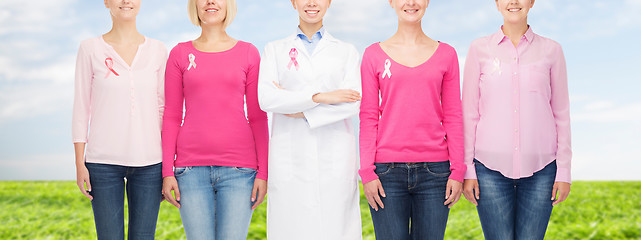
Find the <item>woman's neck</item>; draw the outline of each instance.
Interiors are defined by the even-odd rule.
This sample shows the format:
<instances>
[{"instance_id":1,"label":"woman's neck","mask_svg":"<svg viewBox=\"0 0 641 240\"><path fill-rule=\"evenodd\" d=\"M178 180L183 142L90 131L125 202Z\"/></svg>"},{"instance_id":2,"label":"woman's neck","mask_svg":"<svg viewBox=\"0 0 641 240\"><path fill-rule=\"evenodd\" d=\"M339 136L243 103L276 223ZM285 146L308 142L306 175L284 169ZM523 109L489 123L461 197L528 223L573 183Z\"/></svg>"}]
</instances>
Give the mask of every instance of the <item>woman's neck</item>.
<instances>
[{"instance_id":1,"label":"woman's neck","mask_svg":"<svg viewBox=\"0 0 641 240\"><path fill-rule=\"evenodd\" d=\"M389 39L395 42L400 42L406 45L416 45L430 38L423 32L420 20L418 23L403 23L399 21L397 32Z\"/></svg>"},{"instance_id":2,"label":"woman's neck","mask_svg":"<svg viewBox=\"0 0 641 240\"><path fill-rule=\"evenodd\" d=\"M112 28L109 32L104 35L109 41L117 43L140 42L141 40L144 41L144 36L137 31L136 23L134 19L134 21L118 21L112 17Z\"/></svg>"},{"instance_id":3,"label":"woman's neck","mask_svg":"<svg viewBox=\"0 0 641 240\"><path fill-rule=\"evenodd\" d=\"M206 26L205 25L201 26L201 30L202 29L200 37L196 40L204 43L215 42L222 42L230 39L230 36L226 33L225 29L222 25L218 25Z\"/></svg>"},{"instance_id":4,"label":"woman's neck","mask_svg":"<svg viewBox=\"0 0 641 240\"><path fill-rule=\"evenodd\" d=\"M529 27L529 26L526 21L521 22L517 23L512 23L504 22L504 24L502 28L503 34L509 38L512 42L515 47L517 46L520 41L521 37L526 33L529 28Z\"/></svg>"},{"instance_id":5,"label":"woman's neck","mask_svg":"<svg viewBox=\"0 0 641 240\"><path fill-rule=\"evenodd\" d=\"M316 23L308 23L301 20L299 24L299 26L302 31L308 38L308 39L312 39L313 35L321 29L323 25L322 22L322 20Z\"/></svg>"}]
</instances>

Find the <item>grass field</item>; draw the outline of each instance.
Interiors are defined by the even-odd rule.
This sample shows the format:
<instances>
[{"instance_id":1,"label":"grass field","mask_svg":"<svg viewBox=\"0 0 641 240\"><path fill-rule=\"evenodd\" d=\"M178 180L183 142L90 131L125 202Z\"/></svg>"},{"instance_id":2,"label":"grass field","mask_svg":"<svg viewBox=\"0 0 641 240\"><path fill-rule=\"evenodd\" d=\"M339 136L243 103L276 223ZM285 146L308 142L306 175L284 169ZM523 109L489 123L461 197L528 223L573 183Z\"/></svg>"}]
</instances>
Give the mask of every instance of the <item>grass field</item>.
<instances>
[{"instance_id":1,"label":"grass field","mask_svg":"<svg viewBox=\"0 0 641 240\"><path fill-rule=\"evenodd\" d=\"M95 239L95 231L90 202L77 189L75 182L0 182L0 239ZM555 207L546 237L548 239L641 239L641 182L577 182L573 183L570 198L559 206ZM445 239L483 239L477 214L472 204L463 199L451 210ZM167 202L162 202L155 239L185 239L178 210ZM249 239L265 239L265 204L254 212ZM361 204L363 224L363 235L366 240L374 239L374 233L366 201L361 196Z\"/></svg>"}]
</instances>

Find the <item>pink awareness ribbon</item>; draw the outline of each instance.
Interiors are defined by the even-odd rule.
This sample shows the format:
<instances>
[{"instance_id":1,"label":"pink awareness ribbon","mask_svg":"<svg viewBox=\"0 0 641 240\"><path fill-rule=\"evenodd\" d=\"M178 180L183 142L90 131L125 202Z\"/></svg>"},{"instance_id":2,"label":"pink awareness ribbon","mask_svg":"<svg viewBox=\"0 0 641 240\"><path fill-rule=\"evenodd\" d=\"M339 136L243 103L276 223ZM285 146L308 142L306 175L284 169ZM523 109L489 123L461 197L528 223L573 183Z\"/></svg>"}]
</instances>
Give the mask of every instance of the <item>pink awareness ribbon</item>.
<instances>
[{"instance_id":1,"label":"pink awareness ribbon","mask_svg":"<svg viewBox=\"0 0 641 240\"><path fill-rule=\"evenodd\" d=\"M115 76L119 76L119 75L113 68L113 62L112 58L109 57L105 59L105 64L110 71L108 71L105 77L105 78L109 77L110 73L113 72Z\"/></svg>"},{"instance_id":2,"label":"pink awareness ribbon","mask_svg":"<svg viewBox=\"0 0 641 240\"><path fill-rule=\"evenodd\" d=\"M390 59L386 59L385 64L385 69L381 77L382 78L384 79L387 75L390 79L392 75L390 68L391 66L391 62Z\"/></svg>"},{"instance_id":3,"label":"pink awareness ribbon","mask_svg":"<svg viewBox=\"0 0 641 240\"><path fill-rule=\"evenodd\" d=\"M291 68L293 64L295 66L297 71L299 70L299 65L297 61L298 52L297 51L295 48L292 48L289 53L290 61L287 67L288 69L292 69Z\"/></svg>"},{"instance_id":4,"label":"pink awareness ribbon","mask_svg":"<svg viewBox=\"0 0 641 240\"><path fill-rule=\"evenodd\" d=\"M196 67L195 58L195 54L194 56L191 52L188 56L190 64L189 65L187 70L190 70L193 66L194 70Z\"/></svg>"}]
</instances>

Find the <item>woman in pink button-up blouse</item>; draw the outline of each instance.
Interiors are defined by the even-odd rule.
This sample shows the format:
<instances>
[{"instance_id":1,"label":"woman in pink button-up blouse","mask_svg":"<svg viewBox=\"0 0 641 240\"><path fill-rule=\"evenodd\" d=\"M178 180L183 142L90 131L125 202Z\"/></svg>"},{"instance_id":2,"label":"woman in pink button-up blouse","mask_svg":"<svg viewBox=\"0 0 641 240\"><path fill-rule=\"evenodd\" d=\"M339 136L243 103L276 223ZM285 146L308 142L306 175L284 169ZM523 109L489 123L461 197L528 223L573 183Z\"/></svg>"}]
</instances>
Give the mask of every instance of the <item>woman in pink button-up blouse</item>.
<instances>
[{"instance_id":1,"label":"woman in pink button-up blouse","mask_svg":"<svg viewBox=\"0 0 641 240\"><path fill-rule=\"evenodd\" d=\"M141 0L106 0L105 5L109 10L113 24L112 29L104 35L84 40L80 45L76 66L72 128L77 174L77 184L81 192L91 200L98 239L125 239L124 216L124 198L126 193L129 208L128 235L129 239L153 239L160 206L162 182L161 171L161 124L164 106L164 75L167 52L162 42L142 36L136 29L136 18L141 4Z\"/></svg>"},{"instance_id":2,"label":"woman in pink button-up blouse","mask_svg":"<svg viewBox=\"0 0 641 240\"><path fill-rule=\"evenodd\" d=\"M571 158L569 104L566 65L561 47L557 42L535 34L527 22L527 15L535 0L496 0L497 8L504 18L504 25L497 33L478 39L471 44L465 65L463 87L463 104L466 170L464 185L464 196L476 205L486 239L543 239L553 206L565 200L570 192L570 162Z\"/></svg>"}]
</instances>

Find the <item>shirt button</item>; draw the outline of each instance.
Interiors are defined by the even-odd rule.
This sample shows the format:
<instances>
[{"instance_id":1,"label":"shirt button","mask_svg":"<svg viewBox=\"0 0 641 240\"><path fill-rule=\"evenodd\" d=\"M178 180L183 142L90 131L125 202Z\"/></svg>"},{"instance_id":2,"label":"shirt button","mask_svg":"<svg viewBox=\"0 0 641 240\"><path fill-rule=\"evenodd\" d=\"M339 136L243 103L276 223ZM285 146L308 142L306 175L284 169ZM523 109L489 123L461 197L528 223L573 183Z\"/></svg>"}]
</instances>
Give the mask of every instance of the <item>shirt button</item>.
<instances>
[{"instance_id":1,"label":"shirt button","mask_svg":"<svg viewBox=\"0 0 641 240\"><path fill-rule=\"evenodd\" d=\"M518 111L518 109L515 109L514 112L517 113Z\"/></svg>"},{"instance_id":2,"label":"shirt button","mask_svg":"<svg viewBox=\"0 0 641 240\"><path fill-rule=\"evenodd\" d=\"M518 129L514 129L514 132L518 132Z\"/></svg>"},{"instance_id":3,"label":"shirt button","mask_svg":"<svg viewBox=\"0 0 641 240\"><path fill-rule=\"evenodd\" d=\"M515 151L518 151L518 147L515 147Z\"/></svg>"},{"instance_id":4,"label":"shirt button","mask_svg":"<svg viewBox=\"0 0 641 240\"><path fill-rule=\"evenodd\" d=\"M517 75L517 72L512 73L515 75Z\"/></svg>"}]
</instances>

